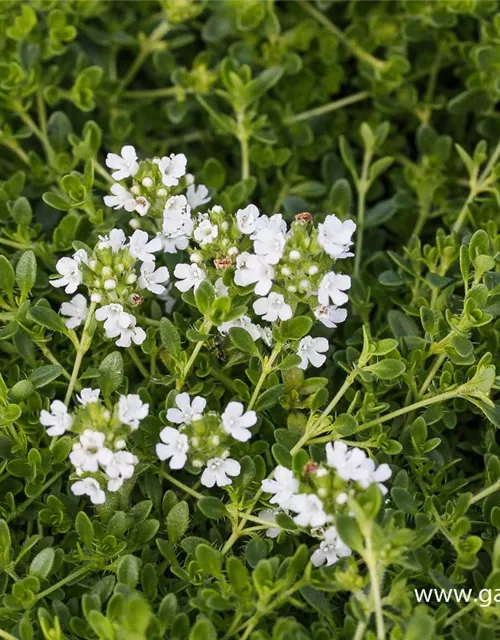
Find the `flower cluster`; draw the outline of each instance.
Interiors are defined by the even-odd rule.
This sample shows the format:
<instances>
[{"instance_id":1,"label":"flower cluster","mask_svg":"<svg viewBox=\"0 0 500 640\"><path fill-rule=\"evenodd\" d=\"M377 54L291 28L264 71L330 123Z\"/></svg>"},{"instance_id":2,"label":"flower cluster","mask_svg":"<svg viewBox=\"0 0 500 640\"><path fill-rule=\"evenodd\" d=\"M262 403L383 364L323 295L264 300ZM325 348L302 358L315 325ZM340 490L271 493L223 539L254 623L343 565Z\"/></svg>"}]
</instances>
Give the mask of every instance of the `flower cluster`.
<instances>
[{"instance_id":1,"label":"flower cluster","mask_svg":"<svg viewBox=\"0 0 500 640\"><path fill-rule=\"evenodd\" d=\"M71 414L63 402L54 399L50 406L50 411L42 410L40 416L40 423L47 428L47 434L54 437L70 432L78 436L69 456L77 479L70 487L74 495L88 495L93 504L103 504L107 498L103 486L110 492L116 492L123 486L124 482L133 476L138 459L134 454L126 450L126 440L128 435L139 428L140 422L148 415L149 405L142 402L139 396L134 394L122 395L111 412L100 401L100 389L84 388L77 397L79 406L75 413Z\"/></svg>"},{"instance_id":2,"label":"flower cluster","mask_svg":"<svg viewBox=\"0 0 500 640\"><path fill-rule=\"evenodd\" d=\"M163 266L156 268L154 253L162 249L159 238L149 239L148 233L137 229L128 239L122 230L113 228L107 236L101 236L94 249L86 248L79 248L72 257L62 257L55 266L61 277L50 281L54 287L64 287L66 293L74 293L81 284L87 289L91 302L100 305L95 314L97 320L103 322L106 336L115 340L118 347L129 347L131 343L140 344L145 340L146 335L143 329L137 326L136 316L129 312L142 303L146 291L158 295L165 294L165 284L170 278L168 268ZM67 317L66 326L72 330L85 321L88 311L87 297L77 293L70 302L62 303L61 314Z\"/></svg>"},{"instance_id":3,"label":"flower cluster","mask_svg":"<svg viewBox=\"0 0 500 640\"><path fill-rule=\"evenodd\" d=\"M253 436L249 428L256 424L258 415L253 411L246 411L240 402L230 402L222 414L212 411L206 411L206 400L198 396L191 399L187 393L179 393L175 399L175 406L167 410L167 420L178 427L167 426L159 434L161 442L156 445L156 451L160 460L168 460L171 469L180 469L185 467L193 473L198 473L204 467L201 477L201 483L207 487L231 485L232 477L238 476L241 470L239 462L229 457L231 445L237 442L246 442Z\"/></svg>"},{"instance_id":4,"label":"flower cluster","mask_svg":"<svg viewBox=\"0 0 500 640\"><path fill-rule=\"evenodd\" d=\"M358 447L350 448L344 443L338 442L326 444L326 462L319 464L313 461L306 464L299 479L291 469L279 466L274 470L273 478L262 481L262 490L272 495L270 503L281 510L293 514L293 519L298 526L309 529L311 533L321 539L320 548L313 553L312 562L316 567L325 563L330 566L343 556L350 555L351 551L340 539L335 527L335 515L348 508L348 500L375 483L383 494L387 494L387 489L383 483L391 477L390 466L384 463L379 466Z\"/></svg>"},{"instance_id":5,"label":"flower cluster","mask_svg":"<svg viewBox=\"0 0 500 640\"><path fill-rule=\"evenodd\" d=\"M289 230L281 214L270 216L260 215L257 209L251 205L236 213L239 229L253 241L253 252L241 252L237 258L234 280L237 285L245 287L252 285L254 293L260 297L253 303L253 311L264 320L270 322L290 319L296 311L298 306L303 303L313 311L316 318L326 326L332 328L345 320L347 312L339 307L348 301L347 291L351 285L350 277L331 270L334 261L351 256L352 236L356 228L355 222L349 220L342 222L334 215L330 215L315 228L311 213L298 213Z\"/></svg>"},{"instance_id":6,"label":"flower cluster","mask_svg":"<svg viewBox=\"0 0 500 640\"><path fill-rule=\"evenodd\" d=\"M310 213L299 213L289 229L281 213L270 216L261 214L255 205L251 204L232 215L219 206L212 206L209 210L194 212L211 200L205 185L195 186L193 177L186 173L187 158L181 154L139 161L134 146L124 146L120 155L108 153L107 164L113 170L112 177L117 180L104 200L107 205L139 214L141 220L133 219L132 224L147 227L156 237L164 252L174 254L187 249L191 262L179 262L174 269L175 287L182 292L196 290L207 277L214 285L228 269L233 277L223 279L225 290L218 289L219 295L233 297L251 291L257 297L252 304L253 312L267 323L291 319L300 305L304 305L304 311L311 310L316 318L331 329L345 320L347 313L343 306L348 300L347 292L351 285L350 277L332 270L335 260L351 257L352 236L357 226L352 220L342 221L334 215L329 215L315 227ZM234 292L230 292L227 285L234 285Z\"/></svg>"}]
</instances>

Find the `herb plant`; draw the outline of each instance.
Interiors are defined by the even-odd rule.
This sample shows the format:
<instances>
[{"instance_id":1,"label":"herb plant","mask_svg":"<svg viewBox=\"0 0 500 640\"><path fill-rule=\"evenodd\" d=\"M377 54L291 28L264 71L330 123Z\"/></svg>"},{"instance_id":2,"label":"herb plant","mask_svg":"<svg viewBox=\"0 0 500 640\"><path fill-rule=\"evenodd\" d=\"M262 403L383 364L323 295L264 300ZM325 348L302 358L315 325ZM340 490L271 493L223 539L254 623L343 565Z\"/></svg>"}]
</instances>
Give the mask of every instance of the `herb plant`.
<instances>
[{"instance_id":1,"label":"herb plant","mask_svg":"<svg viewBox=\"0 0 500 640\"><path fill-rule=\"evenodd\" d=\"M499 82L500 10L496 0L360 2L243 0L130 2L33 0L23 3L0 2L0 639L176 640L495 639L500 635L500 465L497 361L500 355L500 159ZM470 590L470 600L420 598L418 592Z\"/></svg>"}]
</instances>

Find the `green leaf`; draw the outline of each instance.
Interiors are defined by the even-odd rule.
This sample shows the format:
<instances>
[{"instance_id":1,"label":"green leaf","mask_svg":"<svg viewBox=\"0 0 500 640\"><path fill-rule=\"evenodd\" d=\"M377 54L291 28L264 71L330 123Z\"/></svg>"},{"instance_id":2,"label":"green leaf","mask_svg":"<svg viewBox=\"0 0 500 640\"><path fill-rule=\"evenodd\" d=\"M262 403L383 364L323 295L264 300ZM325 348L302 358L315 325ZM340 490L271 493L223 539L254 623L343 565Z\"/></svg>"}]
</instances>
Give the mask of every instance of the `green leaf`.
<instances>
[{"instance_id":1,"label":"green leaf","mask_svg":"<svg viewBox=\"0 0 500 640\"><path fill-rule=\"evenodd\" d=\"M310 317L306 316L301 316L282 322L280 326L280 330L282 337L286 340L299 340L308 334L311 328L313 323Z\"/></svg>"},{"instance_id":2,"label":"green leaf","mask_svg":"<svg viewBox=\"0 0 500 640\"><path fill-rule=\"evenodd\" d=\"M239 327L232 327L229 331L229 337L232 344L241 352L255 355L259 353L258 349L253 338L251 336L249 332L243 328Z\"/></svg>"},{"instance_id":3,"label":"green leaf","mask_svg":"<svg viewBox=\"0 0 500 640\"><path fill-rule=\"evenodd\" d=\"M283 396L285 392L285 388L283 384L277 384L268 389L263 393L259 397L254 407L256 411L262 411L270 408L278 403Z\"/></svg>"},{"instance_id":4,"label":"green leaf","mask_svg":"<svg viewBox=\"0 0 500 640\"><path fill-rule=\"evenodd\" d=\"M219 551L206 544L199 544L196 549L195 555L198 563L205 574L218 578L222 578L222 562L223 556Z\"/></svg>"},{"instance_id":5,"label":"green leaf","mask_svg":"<svg viewBox=\"0 0 500 640\"><path fill-rule=\"evenodd\" d=\"M204 617L200 617L196 622L191 630L189 636L189 640L217 640L218 636L212 623L209 619Z\"/></svg>"},{"instance_id":6,"label":"green leaf","mask_svg":"<svg viewBox=\"0 0 500 640\"><path fill-rule=\"evenodd\" d=\"M132 589L134 589L139 582L140 572L140 560L136 557L130 554L126 554L120 559L117 570L117 576L118 582L126 585Z\"/></svg>"},{"instance_id":7,"label":"green leaf","mask_svg":"<svg viewBox=\"0 0 500 640\"><path fill-rule=\"evenodd\" d=\"M78 535L88 551L92 553L92 548L94 537L94 528L89 518L85 512L80 511L77 515L75 521L75 529Z\"/></svg>"},{"instance_id":8,"label":"green leaf","mask_svg":"<svg viewBox=\"0 0 500 640\"><path fill-rule=\"evenodd\" d=\"M29 574L40 579L46 579L51 572L55 557L55 553L54 549L49 547L42 550L34 557L30 565Z\"/></svg>"},{"instance_id":9,"label":"green leaf","mask_svg":"<svg viewBox=\"0 0 500 640\"><path fill-rule=\"evenodd\" d=\"M173 506L168 513L166 521L167 527L167 532L171 543L174 544L183 537L187 530L189 525L189 508L187 502L181 501Z\"/></svg>"},{"instance_id":10,"label":"green leaf","mask_svg":"<svg viewBox=\"0 0 500 640\"><path fill-rule=\"evenodd\" d=\"M30 315L34 322L50 330L59 332L67 335L68 331L62 318L50 308L42 304L38 304L30 309Z\"/></svg>"},{"instance_id":11,"label":"green leaf","mask_svg":"<svg viewBox=\"0 0 500 640\"><path fill-rule=\"evenodd\" d=\"M195 299L196 305L198 309L202 315L207 316L213 303L215 299L215 292L213 286L208 279L205 279L197 288L195 292Z\"/></svg>"},{"instance_id":12,"label":"green leaf","mask_svg":"<svg viewBox=\"0 0 500 640\"><path fill-rule=\"evenodd\" d=\"M160 325L159 330L162 343L169 353L176 354L180 351L181 343L180 335L174 324L168 319L163 317L160 321Z\"/></svg>"},{"instance_id":13,"label":"green leaf","mask_svg":"<svg viewBox=\"0 0 500 640\"><path fill-rule=\"evenodd\" d=\"M46 365L36 369L30 374L29 379L35 389L37 389L47 385L48 384L59 377L63 372L63 368L59 365Z\"/></svg>"},{"instance_id":14,"label":"green leaf","mask_svg":"<svg viewBox=\"0 0 500 640\"><path fill-rule=\"evenodd\" d=\"M375 375L380 379L385 380L392 380L398 378L406 369L406 365L400 360L389 358L387 358L376 363L366 368L367 371L369 371Z\"/></svg>"},{"instance_id":15,"label":"green leaf","mask_svg":"<svg viewBox=\"0 0 500 640\"><path fill-rule=\"evenodd\" d=\"M25 300L36 282L37 269L36 259L32 250L28 250L21 255L16 266L16 281L21 293L21 298Z\"/></svg>"},{"instance_id":16,"label":"green leaf","mask_svg":"<svg viewBox=\"0 0 500 640\"><path fill-rule=\"evenodd\" d=\"M209 518L214 519L218 519L227 516L227 511L225 506L220 499L213 496L204 496L198 500L197 506L202 513Z\"/></svg>"},{"instance_id":17,"label":"green leaf","mask_svg":"<svg viewBox=\"0 0 500 640\"><path fill-rule=\"evenodd\" d=\"M99 387L101 388L104 395L109 395L118 389L122 383L124 370L123 359L121 353L117 351L114 351L104 358L99 366Z\"/></svg>"},{"instance_id":18,"label":"green leaf","mask_svg":"<svg viewBox=\"0 0 500 640\"><path fill-rule=\"evenodd\" d=\"M12 298L12 296L15 280L14 270L12 265L6 257L2 255L0 258L0 289L7 294L8 298Z\"/></svg>"}]
</instances>

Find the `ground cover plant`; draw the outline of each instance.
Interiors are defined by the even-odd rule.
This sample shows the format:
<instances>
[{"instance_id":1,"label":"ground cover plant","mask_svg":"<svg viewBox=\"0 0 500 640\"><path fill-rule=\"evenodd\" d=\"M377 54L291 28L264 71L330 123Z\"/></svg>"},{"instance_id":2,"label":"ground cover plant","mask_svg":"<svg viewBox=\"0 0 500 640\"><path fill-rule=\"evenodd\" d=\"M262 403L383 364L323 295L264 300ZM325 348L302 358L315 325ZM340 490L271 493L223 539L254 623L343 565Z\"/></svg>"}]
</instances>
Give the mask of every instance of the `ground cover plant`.
<instances>
[{"instance_id":1,"label":"ground cover plant","mask_svg":"<svg viewBox=\"0 0 500 640\"><path fill-rule=\"evenodd\" d=\"M179 640L494 639L500 634L500 464L497 360L500 354L499 180L500 172L500 7L495 0L332 2L254 0L129 2L32 0L0 2L0 639ZM453 589L472 595L458 603Z\"/></svg>"}]
</instances>

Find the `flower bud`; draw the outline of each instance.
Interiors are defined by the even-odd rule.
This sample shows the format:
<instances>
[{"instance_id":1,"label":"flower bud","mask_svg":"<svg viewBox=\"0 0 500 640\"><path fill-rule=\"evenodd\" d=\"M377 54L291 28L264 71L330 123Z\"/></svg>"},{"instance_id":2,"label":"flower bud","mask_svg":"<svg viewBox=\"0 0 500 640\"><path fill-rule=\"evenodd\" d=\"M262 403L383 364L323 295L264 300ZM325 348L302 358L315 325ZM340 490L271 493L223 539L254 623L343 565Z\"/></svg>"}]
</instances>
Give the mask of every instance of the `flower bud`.
<instances>
[{"instance_id":1,"label":"flower bud","mask_svg":"<svg viewBox=\"0 0 500 640\"><path fill-rule=\"evenodd\" d=\"M95 292L91 294L91 302L98 303L100 303L102 300L102 296L100 293L96 292Z\"/></svg>"},{"instance_id":2,"label":"flower bud","mask_svg":"<svg viewBox=\"0 0 500 640\"><path fill-rule=\"evenodd\" d=\"M134 284L137 280L137 275L133 273L132 273L127 276L126 283L130 285L130 284Z\"/></svg>"},{"instance_id":3,"label":"flower bud","mask_svg":"<svg viewBox=\"0 0 500 640\"><path fill-rule=\"evenodd\" d=\"M225 232L228 230L228 223L227 221L223 221L220 226L221 230Z\"/></svg>"},{"instance_id":4,"label":"flower bud","mask_svg":"<svg viewBox=\"0 0 500 640\"><path fill-rule=\"evenodd\" d=\"M192 466L196 468L200 468L203 466L203 462L201 460L197 459L196 459L192 461Z\"/></svg>"},{"instance_id":5,"label":"flower bud","mask_svg":"<svg viewBox=\"0 0 500 640\"><path fill-rule=\"evenodd\" d=\"M232 257L233 256L237 255L239 252L237 247L233 246L234 247L230 247L228 251L228 255Z\"/></svg>"},{"instance_id":6,"label":"flower bud","mask_svg":"<svg viewBox=\"0 0 500 640\"><path fill-rule=\"evenodd\" d=\"M109 278L113 275L113 271L110 267L106 266L102 268L101 275L105 278Z\"/></svg>"},{"instance_id":7,"label":"flower bud","mask_svg":"<svg viewBox=\"0 0 500 640\"><path fill-rule=\"evenodd\" d=\"M199 444L199 439L195 436L191 438L190 443L192 446L197 447Z\"/></svg>"},{"instance_id":8,"label":"flower bud","mask_svg":"<svg viewBox=\"0 0 500 640\"><path fill-rule=\"evenodd\" d=\"M211 437L210 441L212 445L216 446L220 444L220 440L219 436L215 435Z\"/></svg>"},{"instance_id":9,"label":"flower bud","mask_svg":"<svg viewBox=\"0 0 500 640\"><path fill-rule=\"evenodd\" d=\"M201 262L203 258L202 259L202 255L196 252L192 254L191 254L190 258L191 262L195 263L197 264Z\"/></svg>"},{"instance_id":10,"label":"flower bud","mask_svg":"<svg viewBox=\"0 0 500 640\"><path fill-rule=\"evenodd\" d=\"M137 185L133 185L130 190L133 195L138 195L140 194L140 190L138 186Z\"/></svg>"},{"instance_id":11,"label":"flower bud","mask_svg":"<svg viewBox=\"0 0 500 640\"><path fill-rule=\"evenodd\" d=\"M140 221L134 218L133 218L129 220L129 224L133 229L137 229L140 228Z\"/></svg>"},{"instance_id":12,"label":"flower bud","mask_svg":"<svg viewBox=\"0 0 500 640\"><path fill-rule=\"evenodd\" d=\"M290 276L291 274L292 273L290 268L286 266L283 266L281 269L281 274L286 277Z\"/></svg>"},{"instance_id":13,"label":"flower bud","mask_svg":"<svg viewBox=\"0 0 500 640\"><path fill-rule=\"evenodd\" d=\"M290 260L294 261L298 261L301 257L301 253L297 250L292 250L291 252L290 250L289 256Z\"/></svg>"},{"instance_id":14,"label":"flower bud","mask_svg":"<svg viewBox=\"0 0 500 640\"><path fill-rule=\"evenodd\" d=\"M308 280L304 279L299 283L299 288L304 291L306 291L310 289L310 283Z\"/></svg>"},{"instance_id":15,"label":"flower bud","mask_svg":"<svg viewBox=\"0 0 500 640\"><path fill-rule=\"evenodd\" d=\"M317 274L319 270L320 269L316 266L318 265L312 265L308 270L308 275L313 276Z\"/></svg>"},{"instance_id":16,"label":"flower bud","mask_svg":"<svg viewBox=\"0 0 500 640\"><path fill-rule=\"evenodd\" d=\"M151 177L147 176L142 180L142 185L146 188L150 188L152 187L154 183Z\"/></svg>"},{"instance_id":17,"label":"flower bud","mask_svg":"<svg viewBox=\"0 0 500 640\"><path fill-rule=\"evenodd\" d=\"M107 290L113 290L116 288L117 284L115 280L111 278L104 281L104 289Z\"/></svg>"},{"instance_id":18,"label":"flower bud","mask_svg":"<svg viewBox=\"0 0 500 640\"><path fill-rule=\"evenodd\" d=\"M167 195L167 190L163 188L161 188L157 191L157 195L160 197L163 197Z\"/></svg>"}]
</instances>

